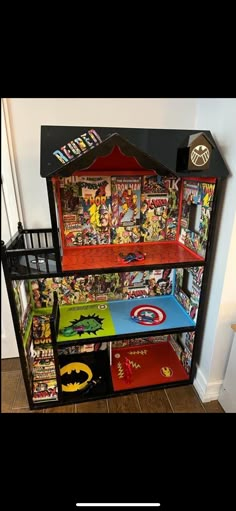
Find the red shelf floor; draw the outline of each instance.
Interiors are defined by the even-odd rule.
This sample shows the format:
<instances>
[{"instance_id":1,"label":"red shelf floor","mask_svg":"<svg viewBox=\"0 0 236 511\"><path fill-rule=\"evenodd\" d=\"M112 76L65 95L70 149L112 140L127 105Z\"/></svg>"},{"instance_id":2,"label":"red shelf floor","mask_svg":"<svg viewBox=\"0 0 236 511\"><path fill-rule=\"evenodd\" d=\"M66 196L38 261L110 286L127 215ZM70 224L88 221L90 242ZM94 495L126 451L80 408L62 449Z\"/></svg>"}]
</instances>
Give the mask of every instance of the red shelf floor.
<instances>
[{"instance_id":1,"label":"red shelf floor","mask_svg":"<svg viewBox=\"0 0 236 511\"><path fill-rule=\"evenodd\" d=\"M189 380L189 376L174 351L169 342L161 342L157 344L112 349L112 361L111 372L114 391L118 391L142 387L181 381L185 381ZM129 379L126 378L125 362L128 358L131 374Z\"/></svg>"},{"instance_id":2,"label":"red shelf floor","mask_svg":"<svg viewBox=\"0 0 236 511\"><path fill-rule=\"evenodd\" d=\"M135 267L141 267L180 264L181 267L185 263L199 264L200 261L204 263L204 259L193 252L178 242L171 242L165 241L163 242L140 243L136 244L131 243L127 245L120 244L116 245L100 245L65 248L62 260L62 267L63 271L77 270L86 270L90 271L115 268L125 272L130 266ZM140 251L146 254L144 260L125 264L120 261L119 254L122 253L126 256L129 252Z\"/></svg>"}]
</instances>

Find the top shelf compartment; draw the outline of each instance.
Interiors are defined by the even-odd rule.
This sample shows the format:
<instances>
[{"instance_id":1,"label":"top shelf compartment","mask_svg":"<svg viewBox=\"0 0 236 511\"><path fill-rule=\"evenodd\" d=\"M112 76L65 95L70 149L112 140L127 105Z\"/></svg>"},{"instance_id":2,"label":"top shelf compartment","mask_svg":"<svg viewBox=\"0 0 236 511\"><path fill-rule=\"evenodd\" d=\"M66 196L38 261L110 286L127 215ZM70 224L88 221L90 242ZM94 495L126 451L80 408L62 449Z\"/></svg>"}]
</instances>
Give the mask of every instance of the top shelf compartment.
<instances>
[{"instance_id":1,"label":"top shelf compartment","mask_svg":"<svg viewBox=\"0 0 236 511\"><path fill-rule=\"evenodd\" d=\"M125 268L136 269L163 267L194 266L204 264L205 260L212 207L215 188L215 180L211 178L190 178L182 180L175 177L151 175L141 176L95 176L91 170L91 175L84 176L77 173L67 178L53 178L53 188L50 192L51 208L55 222L54 232L60 232L59 241L62 254L62 272L76 271L89 273L119 271ZM136 261L132 257L136 252L140 252L144 257ZM132 258L127 264L122 258L130 254Z\"/></svg>"},{"instance_id":2,"label":"top shelf compartment","mask_svg":"<svg viewBox=\"0 0 236 511\"><path fill-rule=\"evenodd\" d=\"M158 267L201 266L205 264L204 259L179 242L172 241L154 242L148 242L135 244L103 245L77 247L64 250L64 254L62 260L52 245L51 237L52 233L52 229L39 229L35 230L31 229L20 229L15 235L6 245L2 243L2 261L4 262L11 277L15 279L42 277L52 275L57 275L63 273L79 272L82 274L95 273L122 271L134 271L138 269L142 270L145 268L153 269ZM136 252L140 252L145 255L144 260L133 261L125 264L119 254L127 255Z\"/></svg>"}]
</instances>

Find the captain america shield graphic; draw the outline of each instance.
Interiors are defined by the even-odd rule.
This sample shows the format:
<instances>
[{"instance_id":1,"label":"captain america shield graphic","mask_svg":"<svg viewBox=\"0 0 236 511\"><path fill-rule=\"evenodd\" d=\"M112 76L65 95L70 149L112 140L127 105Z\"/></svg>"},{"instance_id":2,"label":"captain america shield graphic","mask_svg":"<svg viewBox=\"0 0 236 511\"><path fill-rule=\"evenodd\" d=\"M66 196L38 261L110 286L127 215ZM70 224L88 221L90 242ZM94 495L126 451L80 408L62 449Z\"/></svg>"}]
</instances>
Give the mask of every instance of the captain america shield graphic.
<instances>
[{"instance_id":1,"label":"captain america shield graphic","mask_svg":"<svg viewBox=\"0 0 236 511\"><path fill-rule=\"evenodd\" d=\"M132 309L130 313L131 318L137 322L139 324L146 326L156 326L164 322L166 318L166 316L165 312L161 309L155 306L149 305L144 304L144 305L137 306Z\"/></svg>"}]
</instances>

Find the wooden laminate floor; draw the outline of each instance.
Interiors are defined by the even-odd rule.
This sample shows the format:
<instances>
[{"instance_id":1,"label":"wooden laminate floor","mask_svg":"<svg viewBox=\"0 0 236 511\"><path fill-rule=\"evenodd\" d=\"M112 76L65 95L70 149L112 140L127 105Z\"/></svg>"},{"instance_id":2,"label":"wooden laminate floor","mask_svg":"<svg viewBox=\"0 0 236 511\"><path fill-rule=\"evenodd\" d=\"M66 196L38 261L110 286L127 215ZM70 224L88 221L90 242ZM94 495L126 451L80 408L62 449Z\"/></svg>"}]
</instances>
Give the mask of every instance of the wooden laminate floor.
<instances>
[{"instance_id":1,"label":"wooden laminate floor","mask_svg":"<svg viewBox=\"0 0 236 511\"><path fill-rule=\"evenodd\" d=\"M44 409L37 411L30 411L28 404L19 359L5 359L1 361L1 374L2 378L1 395L1 412L4 413L105 413L208 413L225 413L218 401L213 401L203 404L200 400L197 393L192 385L180 387L158 390L142 393L135 393L123 396L77 404Z\"/></svg>"}]
</instances>

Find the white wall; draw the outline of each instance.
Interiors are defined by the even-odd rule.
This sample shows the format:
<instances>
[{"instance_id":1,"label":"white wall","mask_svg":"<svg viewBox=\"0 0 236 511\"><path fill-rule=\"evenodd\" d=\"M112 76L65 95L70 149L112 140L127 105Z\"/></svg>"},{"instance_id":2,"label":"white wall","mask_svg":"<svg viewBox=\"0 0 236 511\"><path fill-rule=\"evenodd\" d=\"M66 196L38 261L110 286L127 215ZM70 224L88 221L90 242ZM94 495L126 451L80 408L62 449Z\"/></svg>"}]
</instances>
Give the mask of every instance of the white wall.
<instances>
[{"instance_id":1,"label":"white wall","mask_svg":"<svg viewBox=\"0 0 236 511\"><path fill-rule=\"evenodd\" d=\"M195 116L196 99L101 99L71 99L32 99L9 98L7 101L12 133L16 165L21 196L25 228L50 227L50 218L45 179L40 177L40 125L56 125L87 126L91 127L100 126L187 129L193 129Z\"/></svg>"},{"instance_id":2,"label":"white wall","mask_svg":"<svg viewBox=\"0 0 236 511\"><path fill-rule=\"evenodd\" d=\"M1 135L1 175L2 179L1 194L1 239L7 242L14 233L18 222L20 218L20 214L18 210L12 173L12 169L13 163L10 156L10 140L8 139L3 105L1 101L1 126L2 130ZM8 297L3 269L1 263L1 358L11 358L18 357L19 355L15 334Z\"/></svg>"},{"instance_id":3,"label":"white wall","mask_svg":"<svg viewBox=\"0 0 236 511\"><path fill-rule=\"evenodd\" d=\"M202 99L198 101L195 129L203 129L211 131L232 174L227 180L226 190L218 235L217 248L212 278L211 287L204 332L202 349L198 373L195 385L200 395L205 401L218 398L219 390L223 380L233 337L233 332L229 325L236 322L236 137L236 99Z\"/></svg>"}]
</instances>

